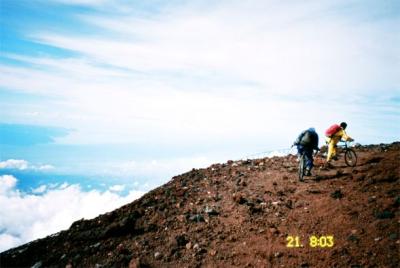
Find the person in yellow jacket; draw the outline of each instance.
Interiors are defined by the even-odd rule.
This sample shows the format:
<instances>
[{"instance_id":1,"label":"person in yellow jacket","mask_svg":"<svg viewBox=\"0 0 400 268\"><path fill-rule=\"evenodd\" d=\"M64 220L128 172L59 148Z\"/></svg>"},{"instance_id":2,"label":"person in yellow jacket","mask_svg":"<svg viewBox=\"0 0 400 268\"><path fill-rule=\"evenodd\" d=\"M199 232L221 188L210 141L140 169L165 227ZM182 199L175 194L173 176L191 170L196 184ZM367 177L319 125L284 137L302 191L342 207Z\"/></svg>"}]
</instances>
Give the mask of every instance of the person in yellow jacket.
<instances>
[{"instance_id":1,"label":"person in yellow jacket","mask_svg":"<svg viewBox=\"0 0 400 268\"><path fill-rule=\"evenodd\" d=\"M340 129L335 133L331 136L326 139L328 143L328 146L327 163L329 166L331 159L337 160L336 151L337 143L342 140L347 141L355 141L350 136L349 137L345 131L345 130L347 126L347 123L343 122L340 125Z\"/></svg>"}]
</instances>

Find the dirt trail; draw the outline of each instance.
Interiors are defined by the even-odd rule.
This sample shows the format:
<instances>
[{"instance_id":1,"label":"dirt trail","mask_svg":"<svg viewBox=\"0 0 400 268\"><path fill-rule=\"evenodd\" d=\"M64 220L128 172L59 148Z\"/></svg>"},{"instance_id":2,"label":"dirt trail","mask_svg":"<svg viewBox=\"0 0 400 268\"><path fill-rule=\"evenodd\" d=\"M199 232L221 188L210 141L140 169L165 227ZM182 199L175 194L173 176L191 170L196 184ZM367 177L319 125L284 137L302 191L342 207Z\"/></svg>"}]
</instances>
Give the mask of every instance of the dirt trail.
<instances>
[{"instance_id":1,"label":"dirt trail","mask_svg":"<svg viewBox=\"0 0 400 268\"><path fill-rule=\"evenodd\" d=\"M70 229L46 238L38 240L0 254L0 267L7 267L212 267L397 267L400 262L400 142L387 145L371 145L357 148L358 164L355 168L346 167L343 160L336 161L334 168L326 170L316 166L312 177L306 177L306 182L298 182L296 156L290 156L241 161L229 161L223 164L217 164L205 169L194 170L173 178L166 184L150 192L141 198L112 212L100 216L92 220L83 220L73 223ZM304 246L288 248L288 236L294 236L293 246L297 241ZM319 238L320 246L310 247L310 239L313 235Z\"/></svg>"}]
</instances>

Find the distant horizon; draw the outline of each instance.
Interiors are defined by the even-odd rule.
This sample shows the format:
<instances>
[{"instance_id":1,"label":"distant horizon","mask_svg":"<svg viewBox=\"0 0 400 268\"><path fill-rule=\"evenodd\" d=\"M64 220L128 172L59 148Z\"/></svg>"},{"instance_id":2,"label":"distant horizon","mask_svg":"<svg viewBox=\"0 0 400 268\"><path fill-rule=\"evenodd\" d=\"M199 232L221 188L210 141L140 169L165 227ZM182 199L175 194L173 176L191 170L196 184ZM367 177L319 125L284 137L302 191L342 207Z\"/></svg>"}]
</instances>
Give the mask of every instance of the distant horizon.
<instances>
[{"instance_id":1,"label":"distant horizon","mask_svg":"<svg viewBox=\"0 0 400 268\"><path fill-rule=\"evenodd\" d=\"M82 179L86 177L80 175L70 176L40 173L41 180L35 185L31 182L26 182L26 185L21 185L21 181L16 178L27 179L26 175L33 174L29 171L25 172L24 171L33 167L29 163L22 160L14 159L10 159L6 161L0 162L0 194L5 194L14 201L18 200L23 203L33 206L48 206L47 202L51 200L56 202L48 208L48 215L52 220L56 219L64 221L49 229L43 224L44 229L38 230L34 237L29 238L25 241L15 241L5 236L0 252L13 248L37 239L43 238L69 228L72 223L80 219L92 219L100 215L111 211L134 201L151 191L169 182L173 177L182 175L194 169L206 169L213 165L226 163L230 160L236 162L251 159L256 159L271 158L276 156L283 157L290 154L295 155L297 150L291 149L288 149L286 154L281 151L267 151L254 154L249 157L238 159L228 159L225 161L217 163L209 163L208 165L189 169L164 179L159 185L147 186L146 189L138 190L138 185L126 183L105 185L105 183L99 183L99 185L93 185L99 177L93 176L94 180L88 183L92 184L82 184ZM80 207L79 214L70 214L60 213L58 205L67 197L70 201L73 194L78 196L73 199ZM361 146L379 146L382 144L388 144L399 143L399 140L388 143L368 144L361 144ZM35 202L27 201L33 197L40 197L43 199ZM61 178L71 177L62 183L57 183ZM100 200L102 203L100 208L95 209L99 204ZM66 207L69 211L72 207ZM56 177L51 180L51 176ZM70 219L65 221L66 217ZM57 211L56 215L52 214Z\"/></svg>"}]
</instances>

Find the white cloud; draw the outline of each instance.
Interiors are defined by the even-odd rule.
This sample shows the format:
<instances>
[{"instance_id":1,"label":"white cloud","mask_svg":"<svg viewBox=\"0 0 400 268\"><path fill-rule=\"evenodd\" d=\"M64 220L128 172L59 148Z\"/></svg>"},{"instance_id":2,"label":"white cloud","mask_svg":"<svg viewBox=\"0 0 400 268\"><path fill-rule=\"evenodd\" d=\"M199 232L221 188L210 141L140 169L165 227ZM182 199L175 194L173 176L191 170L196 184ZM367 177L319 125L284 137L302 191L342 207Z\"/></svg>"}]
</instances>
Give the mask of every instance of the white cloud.
<instances>
[{"instance_id":1,"label":"white cloud","mask_svg":"<svg viewBox=\"0 0 400 268\"><path fill-rule=\"evenodd\" d=\"M113 174L115 176L123 176L121 177L133 176L139 178L151 178L151 185L156 186L167 181L173 176L187 172L194 168L205 168L210 165L217 162L226 160L226 158L219 156L210 157L194 156L195 157L175 158L154 159L125 161L118 163L105 163L103 167L103 173Z\"/></svg>"},{"instance_id":2,"label":"white cloud","mask_svg":"<svg viewBox=\"0 0 400 268\"><path fill-rule=\"evenodd\" d=\"M59 189L65 189L70 186L69 185L67 182L66 182L63 183L63 184L59 186Z\"/></svg>"},{"instance_id":3,"label":"white cloud","mask_svg":"<svg viewBox=\"0 0 400 268\"><path fill-rule=\"evenodd\" d=\"M125 189L125 185L114 185L110 187L109 190L113 192L120 192L124 190Z\"/></svg>"},{"instance_id":4,"label":"white cloud","mask_svg":"<svg viewBox=\"0 0 400 268\"><path fill-rule=\"evenodd\" d=\"M38 170L43 171L50 170L56 168L53 166L48 164L38 165L33 165L28 162L29 161L18 159L10 159L0 162L0 169L7 169L28 170Z\"/></svg>"},{"instance_id":5,"label":"white cloud","mask_svg":"<svg viewBox=\"0 0 400 268\"><path fill-rule=\"evenodd\" d=\"M17 180L14 176L10 175L1 175L0 178L0 193L3 194L7 193L16 186Z\"/></svg>"},{"instance_id":6,"label":"white cloud","mask_svg":"<svg viewBox=\"0 0 400 268\"><path fill-rule=\"evenodd\" d=\"M334 89L336 93L344 93L350 90L360 92L375 89L377 79L383 75L391 81L398 81L395 71L383 71L389 68L388 64L396 67L396 63L386 59L399 51L395 44L399 40L386 29L386 21L375 21L371 23L359 23L356 16L350 17L340 13L333 17L330 11L342 8L340 2L336 7L328 2L312 2L290 5L284 4L280 5L253 1L251 5L238 2L226 3L204 10L194 11L190 5L160 14L156 18L140 19L118 14L118 19L99 16L84 18L88 22L105 28L125 38L121 40L110 39L106 36L96 37L69 36L50 33L44 33L34 36L42 42L82 53L90 58L134 71L149 72L149 71L168 72L181 71L185 75L206 74L210 72L260 84L268 92L307 94ZM381 39L387 40L394 45L382 44Z\"/></svg>"},{"instance_id":7,"label":"white cloud","mask_svg":"<svg viewBox=\"0 0 400 268\"><path fill-rule=\"evenodd\" d=\"M103 5L108 2L112 2L109 0L50 0L56 3L59 3L69 5L76 5L89 6L93 6L95 7Z\"/></svg>"},{"instance_id":8,"label":"white cloud","mask_svg":"<svg viewBox=\"0 0 400 268\"><path fill-rule=\"evenodd\" d=\"M15 188L18 179L10 175L4 175L0 177L0 202L1 206L0 215L0 252L19 245L57 232L68 228L75 221L82 218L90 219L106 212L111 211L140 197L144 193L139 191L130 191L128 195L122 196L109 191L101 192L94 190L85 192L77 185L69 185L65 184L55 189L50 189L45 190L47 186L36 188L37 192L43 192L43 195L33 195L21 192Z\"/></svg>"},{"instance_id":9,"label":"white cloud","mask_svg":"<svg viewBox=\"0 0 400 268\"><path fill-rule=\"evenodd\" d=\"M1 252L10 248L15 247L21 244L21 239L16 236L5 233L0 233L0 252Z\"/></svg>"},{"instance_id":10,"label":"white cloud","mask_svg":"<svg viewBox=\"0 0 400 268\"><path fill-rule=\"evenodd\" d=\"M18 90L57 98L22 114L16 112L6 116L17 121L31 121L34 113L36 123L70 127L77 130L56 141L64 143L116 143L161 141L181 145L217 141L244 141L265 138L287 140L289 136L309 122L321 128L344 117L349 121L360 121L359 117L368 118L375 114L379 115L375 122L387 121L376 99L398 96L400 65L398 59L400 44L395 31L398 17L379 18L380 12L385 12L385 5L375 4L372 10L360 2L336 1L305 1L286 3L275 1L225 1L203 4L196 2L167 5L149 16L132 15L111 7L110 12L90 13L76 17L82 24L100 27L101 32L89 35L39 30L29 33L28 39L72 51L78 56L67 58L44 56L31 57L16 55L5 56L39 67L0 66L0 85ZM14 111L26 109L26 105L21 103L21 107L9 107ZM76 0L81 3L97 3L98 1ZM111 1L110 7L122 4L118 1ZM310 109L318 111L318 115L310 114ZM271 133L269 125L274 125L275 132ZM395 105L387 104L395 110Z\"/></svg>"},{"instance_id":11,"label":"white cloud","mask_svg":"<svg viewBox=\"0 0 400 268\"><path fill-rule=\"evenodd\" d=\"M26 160L8 159L8 160L0 162L0 169L15 169L24 170L28 168L28 163Z\"/></svg>"},{"instance_id":12,"label":"white cloud","mask_svg":"<svg viewBox=\"0 0 400 268\"><path fill-rule=\"evenodd\" d=\"M42 185L32 190L32 193L39 194L40 194L44 193L47 189L48 186L46 185Z\"/></svg>"},{"instance_id":13,"label":"white cloud","mask_svg":"<svg viewBox=\"0 0 400 268\"><path fill-rule=\"evenodd\" d=\"M42 170L42 171L46 170L50 170L54 169L54 166L47 164L43 165L35 166L33 166L33 169Z\"/></svg>"}]
</instances>

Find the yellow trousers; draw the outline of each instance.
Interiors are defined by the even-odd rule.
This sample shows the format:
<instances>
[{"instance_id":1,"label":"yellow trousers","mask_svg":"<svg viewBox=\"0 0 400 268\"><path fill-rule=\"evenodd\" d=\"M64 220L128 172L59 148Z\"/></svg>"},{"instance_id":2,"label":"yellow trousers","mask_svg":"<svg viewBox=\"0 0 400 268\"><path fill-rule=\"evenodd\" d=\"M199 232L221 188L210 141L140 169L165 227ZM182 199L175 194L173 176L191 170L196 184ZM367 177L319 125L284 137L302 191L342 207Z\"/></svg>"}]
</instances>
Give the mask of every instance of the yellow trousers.
<instances>
[{"instance_id":1,"label":"yellow trousers","mask_svg":"<svg viewBox=\"0 0 400 268\"><path fill-rule=\"evenodd\" d=\"M327 138L328 146L327 162L329 162L336 154L336 147L337 143L340 141L340 137L339 139L333 138Z\"/></svg>"}]
</instances>

